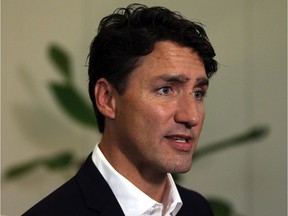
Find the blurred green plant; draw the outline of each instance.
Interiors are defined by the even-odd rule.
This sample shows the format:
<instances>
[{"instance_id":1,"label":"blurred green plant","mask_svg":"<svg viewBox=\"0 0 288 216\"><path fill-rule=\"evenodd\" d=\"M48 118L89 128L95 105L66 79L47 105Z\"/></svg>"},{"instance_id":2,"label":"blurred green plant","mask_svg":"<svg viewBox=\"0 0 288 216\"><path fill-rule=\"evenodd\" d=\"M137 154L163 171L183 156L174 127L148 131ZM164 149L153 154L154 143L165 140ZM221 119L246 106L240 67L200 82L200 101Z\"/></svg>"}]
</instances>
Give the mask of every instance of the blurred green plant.
<instances>
[{"instance_id":1,"label":"blurred green plant","mask_svg":"<svg viewBox=\"0 0 288 216\"><path fill-rule=\"evenodd\" d=\"M55 100L62 110L71 118L83 126L97 128L96 121L92 107L84 98L85 98L78 90L73 79L73 74L71 62L71 59L68 53L58 45L52 44L48 49L48 55L49 59L63 78L64 82L57 82L53 81L49 83L49 88ZM39 157L13 166L4 172L4 177L8 180L16 179L32 171L41 165L51 171L62 171L68 168L79 168L80 164L85 160L83 159L76 158L71 150L67 150L47 157ZM215 143L214 143L198 148L193 157L193 162L194 162L210 154L218 152L226 149L251 143L265 136L269 132L268 127L264 126L255 126L249 130L240 134ZM229 216L236 215L230 203L219 198L207 198L213 210L215 216ZM175 180L179 181L180 175L174 175Z\"/></svg>"},{"instance_id":2,"label":"blurred green plant","mask_svg":"<svg viewBox=\"0 0 288 216\"><path fill-rule=\"evenodd\" d=\"M56 101L59 105L71 118L75 120L79 123L85 126L93 127L97 127L96 122L95 116L91 105L86 101L84 96L80 94L77 88L73 79L73 75L72 71L71 62L69 55L62 49L56 45L51 45L48 50L48 57L58 70L59 74L63 76L64 82L61 83L53 81L49 84L49 88Z\"/></svg>"}]
</instances>

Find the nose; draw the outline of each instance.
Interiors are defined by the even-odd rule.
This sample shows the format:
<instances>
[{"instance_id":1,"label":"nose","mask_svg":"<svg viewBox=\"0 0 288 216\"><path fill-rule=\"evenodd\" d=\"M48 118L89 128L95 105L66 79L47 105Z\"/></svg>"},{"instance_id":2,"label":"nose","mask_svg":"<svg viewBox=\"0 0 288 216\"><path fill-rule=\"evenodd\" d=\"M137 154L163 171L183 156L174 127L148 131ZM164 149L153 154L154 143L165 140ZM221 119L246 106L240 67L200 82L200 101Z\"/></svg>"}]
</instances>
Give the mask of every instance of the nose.
<instances>
[{"instance_id":1,"label":"nose","mask_svg":"<svg viewBox=\"0 0 288 216\"><path fill-rule=\"evenodd\" d=\"M193 98L189 97L188 99L187 97L182 99L178 101L176 112L174 117L175 121L176 122L185 125L185 127L189 129L196 126L202 121L203 121L205 112L204 109L204 104L197 101Z\"/></svg>"}]
</instances>

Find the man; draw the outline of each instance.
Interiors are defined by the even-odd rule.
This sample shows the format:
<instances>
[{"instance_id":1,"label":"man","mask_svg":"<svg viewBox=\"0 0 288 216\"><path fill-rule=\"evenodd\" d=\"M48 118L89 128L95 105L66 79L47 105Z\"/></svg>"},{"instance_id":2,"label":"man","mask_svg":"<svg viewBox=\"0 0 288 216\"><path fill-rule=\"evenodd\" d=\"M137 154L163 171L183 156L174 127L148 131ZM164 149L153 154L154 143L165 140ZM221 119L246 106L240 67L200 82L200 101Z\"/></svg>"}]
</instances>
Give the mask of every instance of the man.
<instances>
[{"instance_id":1,"label":"man","mask_svg":"<svg viewBox=\"0 0 288 216\"><path fill-rule=\"evenodd\" d=\"M104 135L77 174L65 184L27 211L24 215L55 215L126 215L130 216L155 215L183 215L206 216L212 215L209 205L205 199L197 193L183 188L175 184L170 173L185 173L191 168L192 156L196 148L205 115L204 104L204 98L208 88L208 80L217 71L217 62L213 59L215 54L203 28L199 24L186 20L180 15L161 7L148 8L142 5L134 4L124 9L119 9L111 15L102 20L97 34L91 45L89 59L89 92L95 111L100 132Z\"/></svg>"}]
</instances>

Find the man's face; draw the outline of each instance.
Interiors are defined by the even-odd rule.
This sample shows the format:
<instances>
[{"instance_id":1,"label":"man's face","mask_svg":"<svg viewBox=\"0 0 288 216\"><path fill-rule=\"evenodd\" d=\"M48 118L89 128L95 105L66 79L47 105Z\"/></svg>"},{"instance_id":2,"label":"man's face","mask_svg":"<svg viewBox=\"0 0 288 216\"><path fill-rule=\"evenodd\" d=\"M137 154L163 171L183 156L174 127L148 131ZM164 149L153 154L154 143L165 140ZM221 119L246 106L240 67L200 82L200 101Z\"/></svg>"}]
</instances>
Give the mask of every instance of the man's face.
<instances>
[{"instance_id":1,"label":"man's face","mask_svg":"<svg viewBox=\"0 0 288 216\"><path fill-rule=\"evenodd\" d=\"M131 73L126 90L123 95L117 95L115 102L116 106L115 125L115 133L117 140L117 144L121 152L129 162L139 170L146 170L167 173L187 172L191 167L192 155L196 148L202 127L205 115L204 104L204 96L208 86L208 80L205 71L204 65L198 54L189 48L180 46L167 40L156 44L154 51L150 54L142 58L138 67Z\"/></svg>"}]
</instances>

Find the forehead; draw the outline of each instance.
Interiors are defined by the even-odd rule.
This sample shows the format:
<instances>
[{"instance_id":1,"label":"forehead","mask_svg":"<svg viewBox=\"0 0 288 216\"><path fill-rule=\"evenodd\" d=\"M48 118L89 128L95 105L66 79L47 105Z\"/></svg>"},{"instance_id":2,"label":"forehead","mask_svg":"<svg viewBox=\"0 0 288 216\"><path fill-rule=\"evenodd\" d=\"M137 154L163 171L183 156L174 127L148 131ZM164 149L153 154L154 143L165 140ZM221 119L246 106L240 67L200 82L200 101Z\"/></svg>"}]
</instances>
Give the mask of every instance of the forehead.
<instances>
[{"instance_id":1,"label":"forehead","mask_svg":"<svg viewBox=\"0 0 288 216\"><path fill-rule=\"evenodd\" d=\"M187 55L194 55L192 54L198 55L192 48L183 46L175 42L169 41L161 41L156 43L153 50L147 57L155 57L161 59L167 59L172 58L183 57Z\"/></svg>"},{"instance_id":2,"label":"forehead","mask_svg":"<svg viewBox=\"0 0 288 216\"><path fill-rule=\"evenodd\" d=\"M180 75L189 79L195 78L201 76L206 77L205 67L203 61L197 53L192 48L188 47L184 47L176 43L169 41L163 41L155 44L154 50L148 55L141 58L137 67L134 72L138 73L145 78L145 77L162 76L168 74Z\"/></svg>"}]
</instances>

